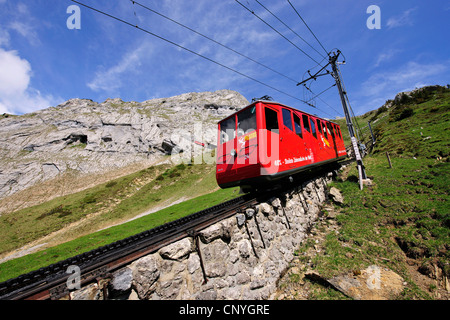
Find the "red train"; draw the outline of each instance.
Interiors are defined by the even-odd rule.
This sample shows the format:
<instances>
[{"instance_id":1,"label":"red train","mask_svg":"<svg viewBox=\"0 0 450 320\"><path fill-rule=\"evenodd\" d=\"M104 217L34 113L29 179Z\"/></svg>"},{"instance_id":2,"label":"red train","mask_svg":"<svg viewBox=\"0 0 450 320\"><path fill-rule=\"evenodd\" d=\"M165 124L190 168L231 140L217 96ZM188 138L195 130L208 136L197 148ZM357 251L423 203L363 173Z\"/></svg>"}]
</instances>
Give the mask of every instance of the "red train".
<instances>
[{"instance_id":1,"label":"red train","mask_svg":"<svg viewBox=\"0 0 450 320\"><path fill-rule=\"evenodd\" d=\"M244 192L256 189L270 182L293 176L303 171L325 164L336 161L347 156L340 128L337 124L276 102L259 100L222 120L218 124L218 140L216 174L218 185L222 188L241 186Z\"/></svg>"}]
</instances>

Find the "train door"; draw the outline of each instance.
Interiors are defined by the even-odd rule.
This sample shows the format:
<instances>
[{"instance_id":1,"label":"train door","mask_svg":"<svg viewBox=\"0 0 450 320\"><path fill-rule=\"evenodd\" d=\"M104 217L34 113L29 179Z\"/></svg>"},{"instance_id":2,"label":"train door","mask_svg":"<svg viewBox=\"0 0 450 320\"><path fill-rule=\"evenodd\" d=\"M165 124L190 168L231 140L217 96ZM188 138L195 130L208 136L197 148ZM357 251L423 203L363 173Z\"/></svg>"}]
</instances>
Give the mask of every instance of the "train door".
<instances>
[{"instance_id":1,"label":"train door","mask_svg":"<svg viewBox=\"0 0 450 320\"><path fill-rule=\"evenodd\" d=\"M321 120L320 123L321 128L323 133L321 141L318 142L322 145L325 152L324 160L332 159L334 157L333 144L327 129L326 126L325 121Z\"/></svg>"},{"instance_id":2,"label":"train door","mask_svg":"<svg viewBox=\"0 0 450 320\"><path fill-rule=\"evenodd\" d=\"M299 115L295 112L293 112L294 132L296 136L296 146L294 158L294 161L297 167L306 165L310 163L308 150L306 140L305 140L301 122L301 115Z\"/></svg>"},{"instance_id":3,"label":"train door","mask_svg":"<svg viewBox=\"0 0 450 320\"><path fill-rule=\"evenodd\" d=\"M304 137L306 145L305 144L305 149L308 155L309 163L313 163L316 161L315 157L317 145L317 137L315 125L308 115L304 114L302 114L302 120L304 128Z\"/></svg>"},{"instance_id":4,"label":"train door","mask_svg":"<svg viewBox=\"0 0 450 320\"><path fill-rule=\"evenodd\" d=\"M330 122L327 122L327 127L333 141L333 148L335 152L335 156L337 159L338 155L338 151L337 146L336 139L333 128Z\"/></svg>"},{"instance_id":5,"label":"train door","mask_svg":"<svg viewBox=\"0 0 450 320\"><path fill-rule=\"evenodd\" d=\"M238 175L243 179L252 177L259 175L259 171L257 156L257 145L258 147L257 138L257 121L256 106L254 105L237 112L237 127L236 150L237 156L236 154L235 166Z\"/></svg>"},{"instance_id":6,"label":"train door","mask_svg":"<svg viewBox=\"0 0 450 320\"><path fill-rule=\"evenodd\" d=\"M261 166L261 175L277 173L280 170L282 153L280 146L281 139L279 121L279 113L276 109L266 105L260 110L263 117L262 126L258 133L259 145L259 162Z\"/></svg>"},{"instance_id":7,"label":"train door","mask_svg":"<svg viewBox=\"0 0 450 320\"><path fill-rule=\"evenodd\" d=\"M280 147L284 154L282 158L283 163L287 169L293 169L296 165L294 158L297 152L296 151L298 148L298 137L294 132L294 128L292 118L292 114L291 110L282 107L282 111L283 125L281 131L281 136Z\"/></svg>"},{"instance_id":8,"label":"train door","mask_svg":"<svg viewBox=\"0 0 450 320\"><path fill-rule=\"evenodd\" d=\"M321 124L321 120L319 118L315 118L317 119L314 119L316 125L317 143L317 161L321 161L326 160L327 156L326 150L325 147L323 140L323 133Z\"/></svg>"},{"instance_id":9,"label":"train door","mask_svg":"<svg viewBox=\"0 0 450 320\"><path fill-rule=\"evenodd\" d=\"M340 127L339 125L335 124L336 134L337 142L338 152L341 156L343 152L341 152L339 151L345 150L345 145L342 136L341 132Z\"/></svg>"},{"instance_id":10,"label":"train door","mask_svg":"<svg viewBox=\"0 0 450 320\"><path fill-rule=\"evenodd\" d=\"M224 120L219 123L219 130L217 154L217 158L216 173L218 182L221 184L228 182L232 179L236 172L234 167L236 154L236 116L234 115L229 118Z\"/></svg>"}]
</instances>

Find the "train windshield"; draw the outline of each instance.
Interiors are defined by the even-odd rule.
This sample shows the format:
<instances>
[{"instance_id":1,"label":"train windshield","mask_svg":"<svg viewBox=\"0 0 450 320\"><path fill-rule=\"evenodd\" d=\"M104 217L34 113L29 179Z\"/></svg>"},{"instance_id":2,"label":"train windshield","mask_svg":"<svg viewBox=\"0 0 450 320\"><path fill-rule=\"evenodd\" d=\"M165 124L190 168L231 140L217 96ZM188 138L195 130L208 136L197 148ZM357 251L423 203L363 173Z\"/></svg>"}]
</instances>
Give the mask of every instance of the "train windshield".
<instances>
[{"instance_id":1,"label":"train windshield","mask_svg":"<svg viewBox=\"0 0 450 320\"><path fill-rule=\"evenodd\" d=\"M234 139L235 137L235 127L236 129L235 120L235 116L221 122L220 125L220 142L221 144L229 141Z\"/></svg>"},{"instance_id":2,"label":"train windshield","mask_svg":"<svg viewBox=\"0 0 450 320\"><path fill-rule=\"evenodd\" d=\"M238 136L241 136L250 132L256 130L256 107L254 106L249 108L245 109L237 114L238 122Z\"/></svg>"}]
</instances>

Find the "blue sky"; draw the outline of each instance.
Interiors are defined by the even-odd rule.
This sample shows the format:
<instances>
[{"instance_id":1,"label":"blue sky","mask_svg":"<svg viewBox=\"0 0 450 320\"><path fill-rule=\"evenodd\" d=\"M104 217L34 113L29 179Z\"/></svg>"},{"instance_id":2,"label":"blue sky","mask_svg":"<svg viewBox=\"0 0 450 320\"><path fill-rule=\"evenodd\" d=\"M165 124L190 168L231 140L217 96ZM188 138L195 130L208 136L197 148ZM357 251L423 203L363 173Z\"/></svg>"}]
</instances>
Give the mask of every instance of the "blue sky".
<instances>
[{"instance_id":1,"label":"blue sky","mask_svg":"<svg viewBox=\"0 0 450 320\"><path fill-rule=\"evenodd\" d=\"M343 116L337 89L333 87L314 101L316 109L304 104L296 99L309 100L312 94L294 82L303 80L307 70L318 71L317 64L298 49L302 49L318 62L322 61L323 50L286 0L258 0L310 44L315 51L278 21L255 0L240 1L295 44L297 48L279 35L233 0L140 0L139 2L277 71L276 73L189 31L127 0L80 0L84 3L97 8L170 40L283 92L279 92L136 29L81 6L81 29L68 29L66 22L71 15L66 10L74 2L67 0L0 0L0 113L22 114L56 105L72 98L87 98L101 103L108 98L120 97L125 101L141 101L185 93L231 89L242 93L249 101L253 98L268 95L281 102L320 116L330 117ZM359 114L378 108L397 93L426 85L450 83L450 47L449 40L450 2L438 0L426 1L409 0L383 1L369 0L290 0L328 52L337 47L345 55L346 63L340 67L354 113ZM369 5L377 5L381 12L381 29L369 29L365 23L371 15L366 12ZM317 94L328 88L333 82L331 76L324 76L310 84L310 89Z\"/></svg>"}]
</instances>

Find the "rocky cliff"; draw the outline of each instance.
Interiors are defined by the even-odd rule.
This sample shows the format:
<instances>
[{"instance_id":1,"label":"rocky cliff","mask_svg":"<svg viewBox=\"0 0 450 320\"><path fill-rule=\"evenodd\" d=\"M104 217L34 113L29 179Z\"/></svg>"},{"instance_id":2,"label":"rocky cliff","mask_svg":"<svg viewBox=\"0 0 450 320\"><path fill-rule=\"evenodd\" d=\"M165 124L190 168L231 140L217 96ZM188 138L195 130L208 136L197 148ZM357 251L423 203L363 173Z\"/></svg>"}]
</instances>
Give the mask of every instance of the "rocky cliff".
<instances>
[{"instance_id":1,"label":"rocky cliff","mask_svg":"<svg viewBox=\"0 0 450 320\"><path fill-rule=\"evenodd\" d=\"M214 148L217 137L216 127L218 121L248 104L247 100L237 92L226 90L221 90L216 92L188 93L173 97L156 99L140 102L125 102L120 99L109 99L101 104L88 99L72 99L58 106L19 116L4 115L0 117L0 200L39 183L53 179L67 173L74 175L85 175L102 173L136 163L144 163L153 164L164 160L166 155L183 152L192 154L192 145L196 143L204 148Z\"/></svg>"}]
</instances>

